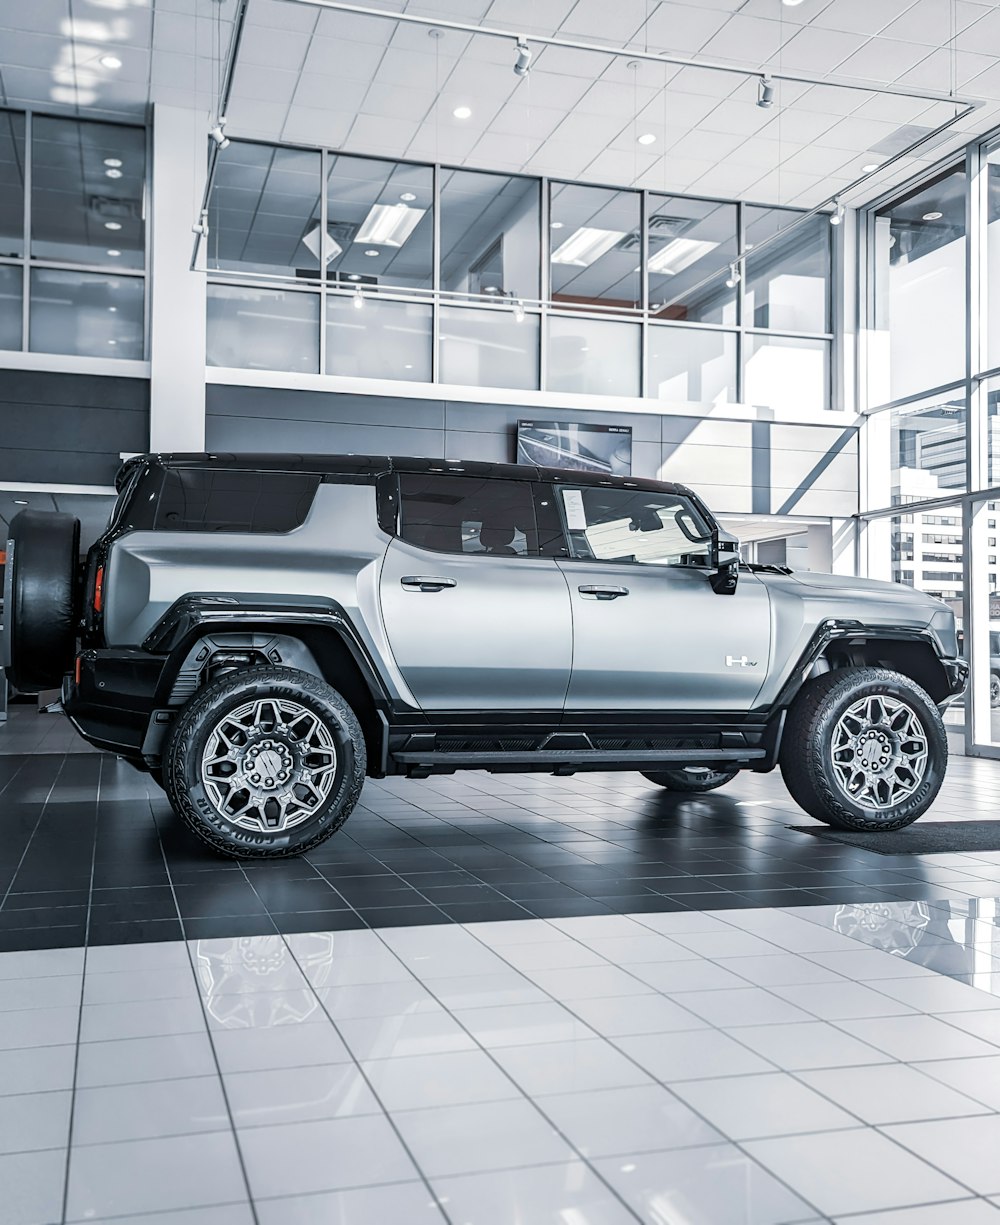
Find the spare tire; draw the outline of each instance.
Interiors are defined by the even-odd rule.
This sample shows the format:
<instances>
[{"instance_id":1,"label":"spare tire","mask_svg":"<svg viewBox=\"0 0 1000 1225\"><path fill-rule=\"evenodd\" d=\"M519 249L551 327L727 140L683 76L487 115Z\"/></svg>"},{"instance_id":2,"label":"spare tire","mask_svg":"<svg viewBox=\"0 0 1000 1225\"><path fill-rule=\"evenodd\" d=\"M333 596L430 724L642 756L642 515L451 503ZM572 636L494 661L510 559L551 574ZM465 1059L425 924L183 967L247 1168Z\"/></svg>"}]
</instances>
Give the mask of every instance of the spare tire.
<instances>
[{"instance_id":1,"label":"spare tire","mask_svg":"<svg viewBox=\"0 0 1000 1225\"><path fill-rule=\"evenodd\" d=\"M33 692L58 686L73 662L77 630L77 603L76 598L80 532L79 520L65 513L24 510L9 523L4 588L3 665L12 684L21 691Z\"/></svg>"}]
</instances>

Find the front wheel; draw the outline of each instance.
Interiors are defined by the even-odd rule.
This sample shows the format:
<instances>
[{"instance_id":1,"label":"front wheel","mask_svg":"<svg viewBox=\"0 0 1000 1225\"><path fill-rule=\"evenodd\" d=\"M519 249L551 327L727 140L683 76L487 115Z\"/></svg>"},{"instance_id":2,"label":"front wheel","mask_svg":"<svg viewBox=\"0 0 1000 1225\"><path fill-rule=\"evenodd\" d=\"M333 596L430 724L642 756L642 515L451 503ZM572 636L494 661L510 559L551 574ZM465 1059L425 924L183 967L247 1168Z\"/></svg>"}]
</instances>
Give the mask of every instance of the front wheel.
<instances>
[{"instance_id":1,"label":"front wheel","mask_svg":"<svg viewBox=\"0 0 1000 1225\"><path fill-rule=\"evenodd\" d=\"M990 707L995 709L1000 707L1000 673L991 672L990 679Z\"/></svg>"},{"instance_id":2,"label":"front wheel","mask_svg":"<svg viewBox=\"0 0 1000 1225\"><path fill-rule=\"evenodd\" d=\"M707 767L690 766L654 772L642 772L643 777L669 791L695 793L706 792L725 785L735 778L739 771L730 771L718 770Z\"/></svg>"},{"instance_id":3,"label":"front wheel","mask_svg":"<svg viewBox=\"0 0 1000 1225\"><path fill-rule=\"evenodd\" d=\"M947 739L941 716L929 695L907 676L880 667L861 667L830 671L805 685L790 708L780 756L781 773L792 797L808 814L833 827L858 831L894 831L910 824L927 810L941 789L947 761Z\"/></svg>"},{"instance_id":4,"label":"front wheel","mask_svg":"<svg viewBox=\"0 0 1000 1225\"><path fill-rule=\"evenodd\" d=\"M222 677L197 693L185 706L172 729L164 758L164 785L173 806L191 830L216 850L235 857L275 858L302 854L327 839L344 824L357 802L366 773L365 740L353 710L331 686L307 673L284 667L253 667Z\"/></svg>"}]
</instances>

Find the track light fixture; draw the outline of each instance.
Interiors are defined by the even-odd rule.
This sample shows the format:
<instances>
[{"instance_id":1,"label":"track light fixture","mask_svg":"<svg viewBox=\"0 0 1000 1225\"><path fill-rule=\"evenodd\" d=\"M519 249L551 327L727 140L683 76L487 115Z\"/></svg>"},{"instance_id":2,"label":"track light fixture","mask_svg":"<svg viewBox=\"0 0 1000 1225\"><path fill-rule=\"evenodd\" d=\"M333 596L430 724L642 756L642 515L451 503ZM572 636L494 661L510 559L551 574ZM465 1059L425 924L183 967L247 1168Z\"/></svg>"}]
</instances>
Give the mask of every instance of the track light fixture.
<instances>
[{"instance_id":1,"label":"track light fixture","mask_svg":"<svg viewBox=\"0 0 1000 1225\"><path fill-rule=\"evenodd\" d=\"M523 323L526 316L525 307L523 301L519 299L515 301L513 309L513 317L516 323Z\"/></svg>"},{"instance_id":2,"label":"track light fixture","mask_svg":"<svg viewBox=\"0 0 1000 1225\"><path fill-rule=\"evenodd\" d=\"M363 309L365 302L360 283L355 288L352 295L352 304L355 310L359 310Z\"/></svg>"},{"instance_id":3,"label":"track light fixture","mask_svg":"<svg viewBox=\"0 0 1000 1225\"><path fill-rule=\"evenodd\" d=\"M726 286L731 289L736 287L740 282L742 278L739 261L730 264L730 274L726 281Z\"/></svg>"},{"instance_id":4,"label":"track light fixture","mask_svg":"<svg viewBox=\"0 0 1000 1225\"><path fill-rule=\"evenodd\" d=\"M224 128L227 121L225 116L220 116L215 125L210 129L209 133L210 137L214 140L219 149L224 149L228 147L231 142L224 132Z\"/></svg>"},{"instance_id":5,"label":"track light fixture","mask_svg":"<svg viewBox=\"0 0 1000 1225\"><path fill-rule=\"evenodd\" d=\"M757 106L761 108L769 108L772 106L774 97L774 86L770 77L766 74L759 77Z\"/></svg>"},{"instance_id":6,"label":"track light fixture","mask_svg":"<svg viewBox=\"0 0 1000 1225\"><path fill-rule=\"evenodd\" d=\"M208 217L208 210L203 210L200 214L198 219L192 226L192 232L207 238L209 232Z\"/></svg>"},{"instance_id":7,"label":"track light fixture","mask_svg":"<svg viewBox=\"0 0 1000 1225\"><path fill-rule=\"evenodd\" d=\"M835 211L830 217L830 224L833 226L839 226L842 222L846 214L846 208L839 199L835 201Z\"/></svg>"},{"instance_id":8,"label":"track light fixture","mask_svg":"<svg viewBox=\"0 0 1000 1225\"><path fill-rule=\"evenodd\" d=\"M528 75L533 54L524 36L518 36L515 48L515 61L512 69L517 76L524 77Z\"/></svg>"}]
</instances>

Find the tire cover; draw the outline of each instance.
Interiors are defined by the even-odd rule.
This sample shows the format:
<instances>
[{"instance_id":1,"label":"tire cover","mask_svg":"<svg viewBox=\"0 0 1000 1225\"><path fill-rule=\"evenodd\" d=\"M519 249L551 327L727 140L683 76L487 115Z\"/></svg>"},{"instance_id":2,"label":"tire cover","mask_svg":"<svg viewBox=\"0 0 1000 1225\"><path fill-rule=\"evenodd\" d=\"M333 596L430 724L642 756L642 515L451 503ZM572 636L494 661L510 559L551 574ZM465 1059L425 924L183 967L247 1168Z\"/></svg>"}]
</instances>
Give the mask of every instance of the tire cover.
<instances>
[{"instance_id":1,"label":"tire cover","mask_svg":"<svg viewBox=\"0 0 1000 1225\"><path fill-rule=\"evenodd\" d=\"M79 520L68 514L28 510L18 513L9 526L4 592L4 626L2 662L13 685L26 693L60 685L64 673L72 666L77 630L76 596L80 530Z\"/></svg>"}]
</instances>

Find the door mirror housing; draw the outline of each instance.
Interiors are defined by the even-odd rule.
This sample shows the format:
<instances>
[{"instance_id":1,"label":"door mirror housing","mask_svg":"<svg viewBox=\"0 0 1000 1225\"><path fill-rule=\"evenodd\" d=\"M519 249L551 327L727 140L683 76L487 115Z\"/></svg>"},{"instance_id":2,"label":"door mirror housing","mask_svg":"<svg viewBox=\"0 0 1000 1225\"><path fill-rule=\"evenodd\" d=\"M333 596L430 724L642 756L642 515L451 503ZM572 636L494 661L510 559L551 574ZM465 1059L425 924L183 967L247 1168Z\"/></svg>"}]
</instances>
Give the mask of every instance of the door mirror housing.
<instances>
[{"instance_id":1,"label":"door mirror housing","mask_svg":"<svg viewBox=\"0 0 1000 1225\"><path fill-rule=\"evenodd\" d=\"M709 580L714 592L721 595L731 595L736 592L738 581L738 568L740 559L738 539L723 531L716 525L712 530L710 541L710 562L712 573Z\"/></svg>"}]
</instances>

